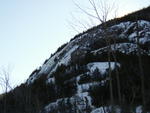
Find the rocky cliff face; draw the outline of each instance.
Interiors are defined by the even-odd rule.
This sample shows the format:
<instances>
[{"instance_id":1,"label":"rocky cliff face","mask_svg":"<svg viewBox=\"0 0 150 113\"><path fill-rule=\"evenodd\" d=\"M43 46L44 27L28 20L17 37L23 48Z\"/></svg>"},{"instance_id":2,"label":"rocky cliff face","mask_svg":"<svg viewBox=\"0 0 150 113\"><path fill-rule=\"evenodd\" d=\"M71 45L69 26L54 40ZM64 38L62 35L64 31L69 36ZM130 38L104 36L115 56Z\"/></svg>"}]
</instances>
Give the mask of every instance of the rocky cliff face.
<instances>
[{"instance_id":1,"label":"rocky cliff face","mask_svg":"<svg viewBox=\"0 0 150 113\"><path fill-rule=\"evenodd\" d=\"M44 63L40 68L35 70L30 76L26 82L26 83L16 88L5 96L7 97L0 101L0 109L7 108L4 106L4 100L8 100L6 102L8 106L6 111L9 113L108 113L112 112L119 113L127 113L132 112L137 113L141 113L143 105L142 104L141 81L141 74L144 76L145 81L144 86L145 84L146 111L150 111L150 87L149 83L150 77L150 72L149 68L150 64L150 21L147 19L143 20L141 19L136 20L128 21L117 22L109 25L105 28L101 25L77 36L68 43L59 48L57 52L56 52L48 59ZM111 105L110 92L110 79L112 80L113 106ZM143 73L140 71L140 64L143 70ZM120 99L118 91L120 93Z\"/></svg>"},{"instance_id":2,"label":"rocky cliff face","mask_svg":"<svg viewBox=\"0 0 150 113\"><path fill-rule=\"evenodd\" d=\"M144 59L150 61L149 57L150 53L150 21L138 20L137 22L133 22L129 21L118 24L111 26L106 29L100 28L93 31L89 33L85 33L69 42L66 46L56 53L50 58L47 61L37 72L32 74L27 81L28 86L33 83L42 76L46 74L46 84L53 85L55 88L56 94L60 93L56 100L52 102L45 106L41 113L76 113L99 113L104 112L101 106L105 106L106 112L111 109L109 102L110 102L109 95L109 81L110 79L108 75L109 66L108 59L108 53L110 50L111 60L110 65L113 77L113 81L114 97L116 102L115 110L122 110L119 106L118 99L116 80L116 70L119 70L120 82L128 81L126 77L134 76L133 81L134 86L123 86L129 83L122 84L120 83L122 87L120 88L126 87L122 93L122 97L130 99L128 100L122 100L126 103L130 103L134 98L132 93L130 98L125 94L126 92L126 88L130 89L135 88L134 80L135 81L140 83L138 72L136 74L132 69L138 70L138 58L139 50L144 62ZM126 67L126 71L129 70L129 74L123 74L124 67ZM110 47L106 43L109 37L110 39ZM136 64L137 65L133 64L132 60L135 60ZM138 101L135 96L135 102ZM136 90L134 93L141 90ZM139 43L137 41L139 37ZM140 85L136 86L140 88ZM136 28L138 24L138 29ZM113 58L116 57L116 59ZM130 79L129 82L130 85ZM128 93L132 92L127 92Z\"/></svg>"},{"instance_id":3,"label":"rocky cliff face","mask_svg":"<svg viewBox=\"0 0 150 113\"><path fill-rule=\"evenodd\" d=\"M119 24L110 27L105 30L103 29L97 29L89 33L85 33L71 41L63 48L59 51L57 52L50 58L38 69L38 73L36 72L31 75L27 81L28 84L32 83L35 80L43 74L48 74L48 82L51 78L52 79L54 80L51 73L55 72L58 67L62 65L68 66L72 63L77 63L81 59L85 59L85 58L88 52L94 55L99 54L99 55L105 53L103 52L108 52L108 46L106 42L107 42L108 38L111 38L110 47L111 45L111 52L116 51L127 55L130 54L137 54L138 49L137 42L137 38L138 36L139 40L141 54L145 54L149 55L150 41L150 22L148 21L140 20L137 22L139 23L127 21L129 22L123 22ZM139 29L137 35L136 24L138 24ZM106 36L103 35L107 34L106 35Z\"/></svg>"}]
</instances>

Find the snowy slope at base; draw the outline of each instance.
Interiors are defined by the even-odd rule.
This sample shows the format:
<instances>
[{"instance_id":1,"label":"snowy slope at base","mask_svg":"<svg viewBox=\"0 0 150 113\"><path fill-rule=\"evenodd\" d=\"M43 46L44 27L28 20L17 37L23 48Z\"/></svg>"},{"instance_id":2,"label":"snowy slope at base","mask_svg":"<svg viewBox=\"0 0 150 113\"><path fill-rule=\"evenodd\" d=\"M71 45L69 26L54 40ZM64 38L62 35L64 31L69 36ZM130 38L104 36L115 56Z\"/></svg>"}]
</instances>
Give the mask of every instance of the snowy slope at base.
<instances>
[{"instance_id":1,"label":"snowy slope at base","mask_svg":"<svg viewBox=\"0 0 150 113\"><path fill-rule=\"evenodd\" d=\"M74 113L78 113L82 111L86 111L84 112L81 113L86 113L86 112L87 107L91 107L92 110L93 106L91 104L91 98L88 93L83 93L81 94L77 94L69 98L65 98L57 99L57 101L55 102L53 102L46 106L44 108L41 112L41 113L56 112L57 110L57 113L62 113L62 111L66 110L66 108L71 106L75 106L77 107L73 108L68 109L68 113L69 113L69 111ZM62 109L59 108L63 107L62 108Z\"/></svg>"}]
</instances>

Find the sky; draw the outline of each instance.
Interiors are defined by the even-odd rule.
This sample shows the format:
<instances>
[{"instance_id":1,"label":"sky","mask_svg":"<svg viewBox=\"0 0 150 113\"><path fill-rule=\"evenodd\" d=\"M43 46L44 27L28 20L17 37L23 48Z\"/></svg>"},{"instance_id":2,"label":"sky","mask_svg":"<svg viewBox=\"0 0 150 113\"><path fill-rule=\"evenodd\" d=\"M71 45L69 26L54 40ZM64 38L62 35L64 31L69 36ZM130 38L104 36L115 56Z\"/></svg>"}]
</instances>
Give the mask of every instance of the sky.
<instances>
[{"instance_id":1,"label":"sky","mask_svg":"<svg viewBox=\"0 0 150 113\"><path fill-rule=\"evenodd\" d=\"M70 21L74 23L72 16L73 13L76 18L83 17L84 19L83 13L79 13L79 11L72 0L0 0L0 73L3 69L7 71L9 67L10 77L10 83L12 87L19 85L27 80L32 71L42 65L45 60L50 57L50 55L56 51L58 47L67 42L76 34L77 34L75 30L71 28ZM115 3L117 3L118 9L118 16L121 16L130 12L146 7L150 4L150 0L115 0ZM74 0L82 6L88 6L87 0L77 0L79 1ZM78 31L82 33L82 30ZM0 87L0 93L2 90Z\"/></svg>"}]
</instances>

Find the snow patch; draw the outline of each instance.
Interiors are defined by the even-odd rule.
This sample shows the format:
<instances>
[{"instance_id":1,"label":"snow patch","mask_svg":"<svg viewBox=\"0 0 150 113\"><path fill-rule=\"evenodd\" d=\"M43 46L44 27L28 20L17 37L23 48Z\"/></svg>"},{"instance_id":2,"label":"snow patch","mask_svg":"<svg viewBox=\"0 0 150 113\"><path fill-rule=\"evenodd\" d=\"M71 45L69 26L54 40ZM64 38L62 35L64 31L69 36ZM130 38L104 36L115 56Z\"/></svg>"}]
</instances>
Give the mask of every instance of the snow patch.
<instances>
[{"instance_id":1,"label":"snow patch","mask_svg":"<svg viewBox=\"0 0 150 113\"><path fill-rule=\"evenodd\" d=\"M136 106L135 112L138 113L142 113L142 106L138 106L137 108Z\"/></svg>"},{"instance_id":2,"label":"snow patch","mask_svg":"<svg viewBox=\"0 0 150 113\"><path fill-rule=\"evenodd\" d=\"M91 98L87 92L84 93L77 94L69 98L64 98L58 99L54 102L51 103L44 107L44 108L41 112L41 113L45 113L54 112L61 113L60 108L59 110L60 106L63 110L67 111L71 111L74 112L76 111L77 113L82 111L86 111L81 113L88 113L86 112L87 108L91 108L92 109L93 107L91 102Z\"/></svg>"},{"instance_id":3,"label":"snow patch","mask_svg":"<svg viewBox=\"0 0 150 113\"><path fill-rule=\"evenodd\" d=\"M137 53L138 49L138 48L137 44L129 43L119 43L115 44L112 44L111 47L111 51L117 51L125 54L136 53ZM92 53L96 54L99 53L97 54L102 54L103 52L107 52L108 50L108 46L101 48L97 50L92 51ZM146 51L142 49L141 48L141 53L146 53Z\"/></svg>"},{"instance_id":4,"label":"snow patch","mask_svg":"<svg viewBox=\"0 0 150 113\"><path fill-rule=\"evenodd\" d=\"M80 84L80 86L78 83L77 88L77 92L78 94L89 91L90 87L92 86L96 86L101 85L101 82L93 82L91 83Z\"/></svg>"},{"instance_id":5,"label":"snow patch","mask_svg":"<svg viewBox=\"0 0 150 113\"><path fill-rule=\"evenodd\" d=\"M80 46L77 45L72 48L67 52L66 53L64 57L63 57L59 60L58 61L51 71L50 71L49 75L51 75L51 73L55 72L58 66L61 66L59 65L63 64L67 66L71 60L71 54Z\"/></svg>"},{"instance_id":6,"label":"snow patch","mask_svg":"<svg viewBox=\"0 0 150 113\"><path fill-rule=\"evenodd\" d=\"M92 63L89 63L87 66L91 73L93 73L97 68L102 75L103 75L108 71L109 67L109 62L96 62ZM111 70L114 70L115 69L115 65L119 67L120 67L120 64L119 63L111 62L110 63Z\"/></svg>"},{"instance_id":7,"label":"snow patch","mask_svg":"<svg viewBox=\"0 0 150 113\"><path fill-rule=\"evenodd\" d=\"M35 80L40 76L44 74L47 75L51 75L51 73L55 71L59 65L64 64L64 65L68 65L68 63L69 63L71 59L71 55L78 47L78 45L74 45L72 48L72 43L70 43L70 44L57 53L53 56L44 64L43 65L41 68L42 69L38 72L40 73L35 74L34 76L30 77L29 78L27 81L28 84L35 82L33 81Z\"/></svg>"},{"instance_id":8,"label":"snow patch","mask_svg":"<svg viewBox=\"0 0 150 113\"><path fill-rule=\"evenodd\" d=\"M140 44L145 44L146 42L150 42L150 38L146 37L142 37L144 38L140 38L139 41Z\"/></svg>"},{"instance_id":9,"label":"snow patch","mask_svg":"<svg viewBox=\"0 0 150 113\"><path fill-rule=\"evenodd\" d=\"M91 111L91 113L111 113L112 109L112 106L103 106L98 108L97 108ZM122 111L120 107L116 105L117 106L113 106L114 112L115 113L121 113L121 111Z\"/></svg>"}]
</instances>

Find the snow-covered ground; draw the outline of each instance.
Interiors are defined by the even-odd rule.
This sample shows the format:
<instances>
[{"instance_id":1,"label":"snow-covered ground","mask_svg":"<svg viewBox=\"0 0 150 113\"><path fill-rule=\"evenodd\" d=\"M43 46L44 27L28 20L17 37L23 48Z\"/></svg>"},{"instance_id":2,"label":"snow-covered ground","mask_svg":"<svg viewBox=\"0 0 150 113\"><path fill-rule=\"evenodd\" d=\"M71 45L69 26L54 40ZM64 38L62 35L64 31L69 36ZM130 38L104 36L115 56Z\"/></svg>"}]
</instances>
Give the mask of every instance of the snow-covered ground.
<instances>
[{"instance_id":1,"label":"snow-covered ground","mask_svg":"<svg viewBox=\"0 0 150 113\"><path fill-rule=\"evenodd\" d=\"M44 113L45 113L57 111L57 113L62 113L62 111L58 108L62 107L62 109L67 110L65 109L69 106L73 106L71 107L73 108L67 109L71 111L71 109L73 113L80 113L81 111L85 111L81 113L86 113L86 111L87 107L91 107L92 110L93 108L93 107L91 103L91 98L87 92L85 93L83 93L77 94L69 98L65 98L57 99L57 101L51 103L44 107L43 111L41 112Z\"/></svg>"}]
</instances>

